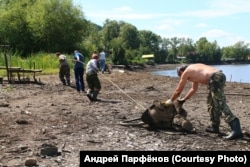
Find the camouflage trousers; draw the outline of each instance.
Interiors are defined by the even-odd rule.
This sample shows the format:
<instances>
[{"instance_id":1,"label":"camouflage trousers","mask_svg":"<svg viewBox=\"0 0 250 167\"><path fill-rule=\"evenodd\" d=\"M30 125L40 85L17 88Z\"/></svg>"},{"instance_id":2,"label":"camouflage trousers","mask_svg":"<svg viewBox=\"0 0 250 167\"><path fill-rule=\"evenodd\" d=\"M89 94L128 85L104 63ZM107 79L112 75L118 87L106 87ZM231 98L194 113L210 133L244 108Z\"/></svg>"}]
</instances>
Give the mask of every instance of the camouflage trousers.
<instances>
[{"instance_id":1,"label":"camouflage trousers","mask_svg":"<svg viewBox=\"0 0 250 167\"><path fill-rule=\"evenodd\" d=\"M223 113L225 117L224 119L226 123L228 123L232 121L232 120L236 118L226 103L226 98L224 92L224 88L226 80L226 78L224 74L220 71L218 71L211 76L208 86L209 91L207 99L208 109L208 111L210 115L210 119L212 123L212 125L217 126L221 125L220 124L220 119Z\"/></svg>"}]
</instances>

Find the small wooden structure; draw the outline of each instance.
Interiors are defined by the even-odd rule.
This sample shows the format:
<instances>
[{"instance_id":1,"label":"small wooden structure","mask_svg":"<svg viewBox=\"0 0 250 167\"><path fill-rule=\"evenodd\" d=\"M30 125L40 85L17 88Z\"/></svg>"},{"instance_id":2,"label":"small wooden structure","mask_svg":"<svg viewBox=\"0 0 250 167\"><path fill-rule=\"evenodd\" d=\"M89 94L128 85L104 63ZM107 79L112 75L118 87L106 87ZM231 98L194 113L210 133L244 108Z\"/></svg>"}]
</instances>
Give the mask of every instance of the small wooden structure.
<instances>
[{"instance_id":1,"label":"small wooden structure","mask_svg":"<svg viewBox=\"0 0 250 167\"><path fill-rule=\"evenodd\" d=\"M9 66L8 59L6 53L6 48L10 46L8 45L0 45L0 47L3 47L4 49L5 66L0 66L0 70L6 70L8 82L11 83L23 83L32 82L30 79L26 78L25 79L25 74L30 73L33 75L33 82L34 82L37 83L41 81L37 81L36 77L36 73L42 72L42 69L24 69L20 67L13 67ZM17 79L15 78L15 74L17 75Z\"/></svg>"},{"instance_id":2,"label":"small wooden structure","mask_svg":"<svg viewBox=\"0 0 250 167\"><path fill-rule=\"evenodd\" d=\"M31 81L25 77L25 74L30 73L31 73L33 77L33 81L36 82L38 82L36 78L36 73L41 72L43 71L40 69L23 69L20 67L11 67L5 68L7 67L0 66L0 69L6 69L7 73L8 81L9 83L20 82L24 82ZM15 78L15 74L17 75L17 79Z\"/></svg>"}]
</instances>

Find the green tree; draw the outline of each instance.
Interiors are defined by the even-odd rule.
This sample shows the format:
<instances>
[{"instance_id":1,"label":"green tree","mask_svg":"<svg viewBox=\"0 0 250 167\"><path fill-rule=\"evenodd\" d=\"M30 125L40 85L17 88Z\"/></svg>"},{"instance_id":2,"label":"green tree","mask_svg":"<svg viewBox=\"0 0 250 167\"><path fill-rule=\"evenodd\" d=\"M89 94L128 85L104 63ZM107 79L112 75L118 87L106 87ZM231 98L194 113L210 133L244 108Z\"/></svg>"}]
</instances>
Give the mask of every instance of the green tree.
<instances>
[{"instance_id":1,"label":"green tree","mask_svg":"<svg viewBox=\"0 0 250 167\"><path fill-rule=\"evenodd\" d=\"M233 46L223 47L222 52L222 60L226 60L227 58L231 58L237 61L247 60L248 57L247 57L249 53L249 48L248 50L249 44L247 43L242 42L244 41L238 41L240 42L236 42Z\"/></svg>"},{"instance_id":2,"label":"green tree","mask_svg":"<svg viewBox=\"0 0 250 167\"><path fill-rule=\"evenodd\" d=\"M178 37L175 37L171 38L163 38L163 43L162 41L163 47L168 49L168 53L167 62L174 63L175 63L177 59L178 47L180 43L180 39L176 38Z\"/></svg>"},{"instance_id":3,"label":"green tree","mask_svg":"<svg viewBox=\"0 0 250 167\"><path fill-rule=\"evenodd\" d=\"M124 48L123 47L122 43L123 43L122 39L119 37L114 39L113 39L111 43L112 49L112 55L110 56L111 60L113 63L114 64L120 64L127 65L128 63L125 57L125 52L126 52Z\"/></svg>"},{"instance_id":4,"label":"green tree","mask_svg":"<svg viewBox=\"0 0 250 167\"><path fill-rule=\"evenodd\" d=\"M130 24L126 23L121 26L120 27L120 31L119 36L123 41L123 45L125 49L134 50L132 49L137 49L139 47L139 43L138 34L136 27Z\"/></svg>"},{"instance_id":5,"label":"green tree","mask_svg":"<svg viewBox=\"0 0 250 167\"><path fill-rule=\"evenodd\" d=\"M17 50L22 51L24 55L34 52L38 52L43 51L50 52L61 51L72 52L72 48L78 47L80 42L82 42L84 35L84 31L86 26L86 22L80 9L77 8L72 5L72 0L52 0L48 1L34 0L13 0L9 1L5 1L4 5L1 5L0 8L1 15L0 19L1 29L0 27L1 40L11 45L11 48Z\"/></svg>"},{"instance_id":6,"label":"green tree","mask_svg":"<svg viewBox=\"0 0 250 167\"><path fill-rule=\"evenodd\" d=\"M236 51L235 52L235 56L236 60L247 60L247 57L249 53L249 48L248 50L249 44L244 43L243 41L240 41L238 42L233 46Z\"/></svg>"},{"instance_id":7,"label":"green tree","mask_svg":"<svg viewBox=\"0 0 250 167\"><path fill-rule=\"evenodd\" d=\"M186 54L195 50L195 49L192 39L188 38L187 39L183 38L181 38L180 41L180 45L178 46L178 50L177 55L181 57L185 57L188 55Z\"/></svg>"},{"instance_id":8,"label":"green tree","mask_svg":"<svg viewBox=\"0 0 250 167\"><path fill-rule=\"evenodd\" d=\"M105 22L101 31L101 36L103 48L108 49L108 51L111 47L110 45L113 39L117 38L119 36L120 28L120 24L116 21L111 21L108 19L106 20L105 21Z\"/></svg>"},{"instance_id":9,"label":"green tree","mask_svg":"<svg viewBox=\"0 0 250 167\"><path fill-rule=\"evenodd\" d=\"M205 37L201 37L196 43L196 52L197 52L199 57L198 61L203 62L216 62L220 61L221 57L221 52L219 46L218 46L216 41L215 41L212 43L208 41Z\"/></svg>"},{"instance_id":10,"label":"green tree","mask_svg":"<svg viewBox=\"0 0 250 167\"><path fill-rule=\"evenodd\" d=\"M82 48L84 55L89 55L89 59L91 54L95 51L100 51L99 49L103 48L101 40L101 35L100 35L102 27L99 26L88 21L87 23L87 27L85 31L86 35L86 38L84 38L82 43L80 47L81 48Z\"/></svg>"},{"instance_id":11,"label":"green tree","mask_svg":"<svg viewBox=\"0 0 250 167\"><path fill-rule=\"evenodd\" d=\"M206 45L208 42L208 40L204 37L200 38L196 43L196 52L197 52L199 57L198 61L205 62L207 59L206 49Z\"/></svg>"},{"instance_id":12,"label":"green tree","mask_svg":"<svg viewBox=\"0 0 250 167\"><path fill-rule=\"evenodd\" d=\"M132 50L126 49L125 56L126 63L131 64L140 64L141 60L141 53L140 51L136 49Z\"/></svg>"},{"instance_id":13,"label":"green tree","mask_svg":"<svg viewBox=\"0 0 250 167\"><path fill-rule=\"evenodd\" d=\"M43 47L38 49L44 49L49 52L60 51L72 52L72 49L78 47L78 45L83 39L84 35L84 31L86 28L86 22L82 19L84 19L83 14L80 9L74 7L71 0L52 0L48 1L37 1L29 12L28 19L29 24L32 31L36 40L35 43Z\"/></svg>"},{"instance_id":14,"label":"green tree","mask_svg":"<svg viewBox=\"0 0 250 167\"><path fill-rule=\"evenodd\" d=\"M161 39L160 37L151 31L144 30L140 30L142 31L139 31L140 49L141 50L143 54L150 54L155 52L159 50L159 47Z\"/></svg>"},{"instance_id":15,"label":"green tree","mask_svg":"<svg viewBox=\"0 0 250 167\"><path fill-rule=\"evenodd\" d=\"M221 60L222 54L221 50L216 41L212 42L214 43L209 43L209 47L208 45L209 49L210 57L209 61L214 62L220 62Z\"/></svg>"},{"instance_id":16,"label":"green tree","mask_svg":"<svg viewBox=\"0 0 250 167\"><path fill-rule=\"evenodd\" d=\"M234 57L236 50L231 46L226 46L228 47L223 47L222 50L222 60L224 61L228 59L232 59L236 58Z\"/></svg>"},{"instance_id":17,"label":"green tree","mask_svg":"<svg viewBox=\"0 0 250 167\"><path fill-rule=\"evenodd\" d=\"M9 1L5 0L1 6L0 7L0 14L1 12L0 19L0 38L2 43L11 45L11 48L15 50L23 51L25 53L32 51L32 47L33 41L32 33L28 28L28 23L26 19L26 16L31 5L32 6L33 4L34 3L28 0L15 0Z\"/></svg>"}]
</instances>

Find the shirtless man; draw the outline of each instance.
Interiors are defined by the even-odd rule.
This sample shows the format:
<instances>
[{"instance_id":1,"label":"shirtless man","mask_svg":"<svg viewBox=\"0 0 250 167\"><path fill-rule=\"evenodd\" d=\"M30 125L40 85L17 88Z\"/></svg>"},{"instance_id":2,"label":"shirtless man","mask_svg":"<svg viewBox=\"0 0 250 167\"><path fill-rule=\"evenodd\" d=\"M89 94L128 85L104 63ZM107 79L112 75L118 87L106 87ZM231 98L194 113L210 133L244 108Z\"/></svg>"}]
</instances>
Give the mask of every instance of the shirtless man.
<instances>
[{"instance_id":1,"label":"shirtless man","mask_svg":"<svg viewBox=\"0 0 250 167\"><path fill-rule=\"evenodd\" d=\"M224 92L224 88L226 80L225 76L222 72L211 66L203 64L193 64L191 65L185 65L177 68L177 72L180 79L179 83L176 89L170 99L168 99L165 103L166 106L172 104L174 100L178 98L183 90L187 82L188 81L192 82L192 86L185 96L178 100L183 102L183 103L193 95L194 95L198 88L199 84L203 84L208 86L209 92L207 101L208 105L208 111L210 115L210 119L212 123L211 127L206 128L206 132L215 133L220 134L219 127L220 123L220 119L222 112L225 116L225 122L229 124L231 128L231 133L227 136L222 137L229 140L236 139L244 137L241 130L240 122L238 118L233 114L226 103L226 100Z\"/></svg>"}]
</instances>

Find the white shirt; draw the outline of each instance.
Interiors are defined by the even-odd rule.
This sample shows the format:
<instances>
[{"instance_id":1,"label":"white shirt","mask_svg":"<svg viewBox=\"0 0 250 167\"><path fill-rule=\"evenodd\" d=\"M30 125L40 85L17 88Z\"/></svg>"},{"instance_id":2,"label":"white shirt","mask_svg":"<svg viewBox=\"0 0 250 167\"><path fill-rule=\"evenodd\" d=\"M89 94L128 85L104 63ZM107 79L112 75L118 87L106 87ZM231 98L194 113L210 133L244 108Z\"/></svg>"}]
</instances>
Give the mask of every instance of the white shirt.
<instances>
[{"instance_id":1,"label":"white shirt","mask_svg":"<svg viewBox=\"0 0 250 167\"><path fill-rule=\"evenodd\" d=\"M98 68L97 63L98 63L96 59L91 59L87 64L86 69L86 73L92 72L96 72L97 74Z\"/></svg>"},{"instance_id":2,"label":"white shirt","mask_svg":"<svg viewBox=\"0 0 250 167\"><path fill-rule=\"evenodd\" d=\"M100 59L106 59L106 55L104 51L103 50L100 54Z\"/></svg>"}]
</instances>

